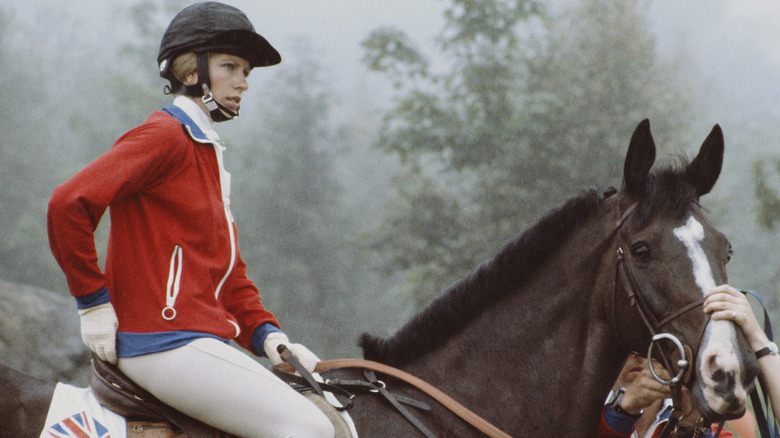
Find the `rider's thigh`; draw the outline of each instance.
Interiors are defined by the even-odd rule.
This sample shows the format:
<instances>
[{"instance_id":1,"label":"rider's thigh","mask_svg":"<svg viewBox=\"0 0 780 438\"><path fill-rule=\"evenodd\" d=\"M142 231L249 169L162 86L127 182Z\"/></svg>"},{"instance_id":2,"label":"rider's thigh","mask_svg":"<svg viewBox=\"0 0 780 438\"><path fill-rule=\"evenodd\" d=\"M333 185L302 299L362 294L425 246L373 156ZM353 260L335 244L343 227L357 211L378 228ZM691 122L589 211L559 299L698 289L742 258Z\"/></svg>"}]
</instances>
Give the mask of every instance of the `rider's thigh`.
<instances>
[{"instance_id":1,"label":"rider's thigh","mask_svg":"<svg viewBox=\"0 0 780 438\"><path fill-rule=\"evenodd\" d=\"M325 415L310 402L279 379L263 366L235 348L216 339L203 338L171 350L129 358L119 358L118 367L139 385L167 404L191 416L228 433L248 438L312 437L333 437L333 427Z\"/></svg>"}]
</instances>

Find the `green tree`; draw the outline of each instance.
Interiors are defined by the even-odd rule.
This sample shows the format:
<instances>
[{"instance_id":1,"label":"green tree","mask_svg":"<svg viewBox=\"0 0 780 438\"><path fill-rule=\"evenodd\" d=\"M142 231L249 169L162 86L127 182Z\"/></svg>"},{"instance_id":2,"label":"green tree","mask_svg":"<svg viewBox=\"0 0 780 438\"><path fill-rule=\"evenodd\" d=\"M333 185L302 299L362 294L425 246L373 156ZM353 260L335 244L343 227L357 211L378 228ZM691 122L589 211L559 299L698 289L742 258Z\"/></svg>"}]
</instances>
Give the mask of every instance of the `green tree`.
<instances>
[{"instance_id":1,"label":"green tree","mask_svg":"<svg viewBox=\"0 0 780 438\"><path fill-rule=\"evenodd\" d=\"M49 280L56 275L57 268L50 255L45 227L45 219L47 200L54 182L51 170L56 168L60 137L57 120L51 116L54 110L43 87L48 76L45 70L29 52L37 52L37 47L27 48L14 44L12 30L18 29L16 18L0 8L0 74L0 130L3 134L0 143L0 182L0 242L0 279L52 288L54 282Z\"/></svg>"},{"instance_id":2,"label":"green tree","mask_svg":"<svg viewBox=\"0 0 780 438\"><path fill-rule=\"evenodd\" d=\"M122 132L139 123L152 111L168 100L161 92L162 82L155 73L156 48L168 18L183 1L169 0L163 2L142 1L133 6L116 6L124 17L129 12L137 32L125 43L119 41L120 53L110 53L103 47L72 45L58 34L37 33L33 44L17 35L31 35L27 28L56 28L63 34L80 25L73 22L73 17L56 14L57 26L47 26L45 22L24 23L0 8L0 58L3 68L0 72L0 124L3 137L0 158L4 164L0 169L0 178L4 183L0 188L0 273L2 279L41 287L66 293L64 278L50 253L46 231L46 214L48 199L55 187L108 148ZM105 226L98 233L99 246L105 246Z\"/></svg>"},{"instance_id":3,"label":"green tree","mask_svg":"<svg viewBox=\"0 0 780 438\"><path fill-rule=\"evenodd\" d=\"M407 169L398 182L398 203L406 208L395 206L377 233L374 248L386 257L385 271L404 273L400 287L421 303L498 250L500 244L526 226L544 210L587 185L618 184L625 146L636 123L648 116L654 122L654 132L662 145L673 133L676 139L685 133L692 116L689 104L692 98L682 91L680 70L658 58L641 1L584 0L567 2L560 10L542 10L539 2L518 0L452 1L445 13L445 26L438 41L444 61L430 62L400 32L381 28L364 41L366 64L387 75L396 86L395 107L386 115L379 147L400 156Z\"/></svg>"},{"instance_id":4,"label":"green tree","mask_svg":"<svg viewBox=\"0 0 780 438\"><path fill-rule=\"evenodd\" d=\"M242 255L250 267L250 275L260 288L264 303L277 315L286 332L319 351L346 352L354 342L344 343L344 334L351 334L352 328L340 326L340 321L354 313L349 297L356 292L357 269L350 239L355 235L342 201L342 187L336 177L335 169L341 143L334 136L330 113L332 98L327 77L313 55L313 50L308 42L299 40L294 53L285 55L285 63L263 74L274 74L263 86L265 100L272 103L258 120L256 132L244 138L262 140L257 143L245 140L232 151L240 163L234 173L235 186L233 208L240 227Z\"/></svg>"},{"instance_id":5,"label":"green tree","mask_svg":"<svg viewBox=\"0 0 780 438\"><path fill-rule=\"evenodd\" d=\"M756 183L755 188L755 196L758 202L756 214L757 222L766 229L774 229L776 223L780 218L780 196L777 189L777 176L780 175L780 158L773 156L765 156L753 162L753 175Z\"/></svg>"},{"instance_id":6,"label":"green tree","mask_svg":"<svg viewBox=\"0 0 780 438\"><path fill-rule=\"evenodd\" d=\"M69 111L70 128L81 138L81 155L84 165L107 150L121 134L143 122L152 112L170 103L171 99L162 92L167 81L160 78L156 69L156 61L161 37L170 20L183 6L184 0L141 0L133 4L118 3L112 6L115 15L127 17L131 29L125 40L118 41L116 53L98 52L104 55L97 57L102 65L98 65L79 73L88 76L80 80L97 85L84 90L85 95L79 102L88 101L93 103L88 106L77 106ZM96 63L91 59L84 64Z\"/></svg>"}]
</instances>

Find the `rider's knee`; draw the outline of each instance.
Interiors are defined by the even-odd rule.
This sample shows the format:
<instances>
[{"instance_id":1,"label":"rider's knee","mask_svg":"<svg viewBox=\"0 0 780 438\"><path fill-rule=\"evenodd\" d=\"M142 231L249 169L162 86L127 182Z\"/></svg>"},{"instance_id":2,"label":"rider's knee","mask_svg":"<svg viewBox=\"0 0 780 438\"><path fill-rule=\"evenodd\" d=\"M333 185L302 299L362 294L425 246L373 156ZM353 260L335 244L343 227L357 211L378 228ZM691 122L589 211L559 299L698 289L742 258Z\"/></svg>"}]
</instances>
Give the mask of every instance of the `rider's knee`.
<instances>
[{"instance_id":1,"label":"rider's knee","mask_svg":"<svg viewBox=\"0 0 780 438\"><path fill-rule=\"evenodd\" d=\"M334 438L335 433L334 428L329 418L319 409L312 405L313 409L305 411L299 416L299 420L295 422L296 433L290 436L306 438L306 437L317 438Z\"/></svg>"},{"instance_id":2,"label":"rider's knee","mask_svg":"<svg viewBox=\"0 0 780 438\"><path fill-rule=\"evenodd\" d=\"M334 438L335 433L334 428L327 416L318 409L308 410L297 415L295 421L288 423L286 430L287 436L299 438Z\"/></svg>"}]
</instances>

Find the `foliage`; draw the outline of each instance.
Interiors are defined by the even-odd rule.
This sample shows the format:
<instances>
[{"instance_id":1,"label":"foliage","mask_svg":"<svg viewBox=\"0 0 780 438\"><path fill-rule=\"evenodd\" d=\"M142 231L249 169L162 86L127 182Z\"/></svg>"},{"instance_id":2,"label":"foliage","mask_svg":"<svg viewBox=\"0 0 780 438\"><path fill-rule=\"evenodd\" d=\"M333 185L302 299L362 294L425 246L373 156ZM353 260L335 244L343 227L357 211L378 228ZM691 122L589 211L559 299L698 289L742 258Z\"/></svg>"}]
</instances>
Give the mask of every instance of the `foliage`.
<instances>
[{"instance_id":1,"label":"foliage","mask_svg":"<svg viewBox=\"0 0 780 438\"><path fill-rule=\"evenodd\" d=\"M297 41L294 53L285 53L285 63L268 70L263 69L256 74L272 75L264 85L264 99L274 103L259 114L257 121L241 120L256 129L237 142L230 154L236 154L240 165L234 173L235 188L232 205L240 228L242 255L250 267L250 275L260 288L264 304L277 315L284 331L325 354L354 354L355 324L359 315L361 275L368 270L359 264L354 251L355 228L354 213L345 209L341 182L337 178L336 167L343 141L335 137L330 113L333 98L327 75L314 55L314 49L307 40Z\"/></svg>"},{"instance_id":2,"label":"foliage","mask_svg":"<svg viewBox=\"0 0 780 438\"><path fill-rule=\"evenodd\" d=\"M778 194L777 183L776 179L780 172L780 158L773 156L767 156L753 162L753 175L756 183L754 191L757 202L756 221L762 226L768 229L774 229L776 223L780 218L780 194Z\"/></svg>"},{"instance_id":3,"label":"foliage","mask_svg":"<svg viewBox=\"0 0 780 438\"><path fill-rule=\"evenodd\" d=\"M11 30L15 28L15 18L0 9L0 73L0 130L3 134L0 149L0 181L4 181L0 189L0 242L0 277L6 280L21 282L54 276L57 269L50 256L45 228L46 203L54 180L50 169L55 168L58 153L57 122L49 116L52 108L43 89L38 85L45 80L46 73L26 55L26 51L19 49L13 44ZM51 282L42 282L43 286L52 286Z\"/></svg>"},{"instance_id":4,"label":"foliage","mask_svg":"<svg viewBox=\"0 0 780 438\"><path fill-rule=\"evenodd\" d=\"M375 236L374 249L386 254L386 272L404 272L403 286L421 303L496 251L501 244L543 211L586 185L619 183L623 152L633 127L646 116L654 120L654 131L661 140L684 133L691 116L688 94L670 85L678 70L657 58L641 3L588 0L567 3L561 10L542 10L540 2L488 0L478 2L453 0L445 12L445 25L438 42L444 62L431 62L416 50L401 32L379 29L363 42L367 66L387 75L397 86L395 106L386 116L378 147L398 155L408 170L396 183L398 201Z\"/></svg>"},{"instance_id":5,"label":"foliage","mask_svg":"<svg viewBox=\"0 0 780 438\"><path fill-rule=\"evenodd\" d=\"M143 0L134 5L118 4L114 7L118 15L129 17L131 36L119 42L117 53L104 53L108 58L105 69L95 69L84 74L96 77L88 79L97 86L85 91L90 101L99 102L96 106L74 108L71 112L70 121L71 127L83 140L84 165L108 149L120 134L143 122L151 112L169 103L171 98L161 92L166 82L156 74L156 61L160 38L169 20L183 5L183 0ZM96 118L96 109L101 111Z\"/></svg>"}]
</instances>

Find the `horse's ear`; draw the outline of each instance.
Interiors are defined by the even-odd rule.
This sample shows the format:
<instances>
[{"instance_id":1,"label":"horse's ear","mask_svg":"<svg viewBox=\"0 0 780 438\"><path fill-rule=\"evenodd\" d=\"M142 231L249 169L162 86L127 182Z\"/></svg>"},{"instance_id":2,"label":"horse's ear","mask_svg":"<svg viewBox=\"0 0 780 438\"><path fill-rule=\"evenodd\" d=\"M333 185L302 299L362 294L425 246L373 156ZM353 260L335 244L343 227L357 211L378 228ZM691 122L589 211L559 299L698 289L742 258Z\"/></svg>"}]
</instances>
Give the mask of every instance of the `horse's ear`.
<instances>
[{"instance_id":1,"label":"horse's ear","mask_svg":"<svg viewBox=\"0 0 780 438\"><path fill-rule=\"evenodd\" d=\"M724 153L724 140L721 128L717 123L703 143L698 154L685 170L685 179L692 183L695 188L698 197L702 196L710 192L718 178L721 171Z\"/></svg>"},{"instance_id":2,"label":"horse's ear","mask_svg":"<svg viewBox=\"0 0 780 438\"><path fill-rule=\"evenodd\" d=\"M644 189L646 178L655 160L655 145L650 130L650 121L646 119L639 123L632 136L629 146L624 166L624 179L623 183L628 192L640 192Z\"/></svg>"}]
</instances>

